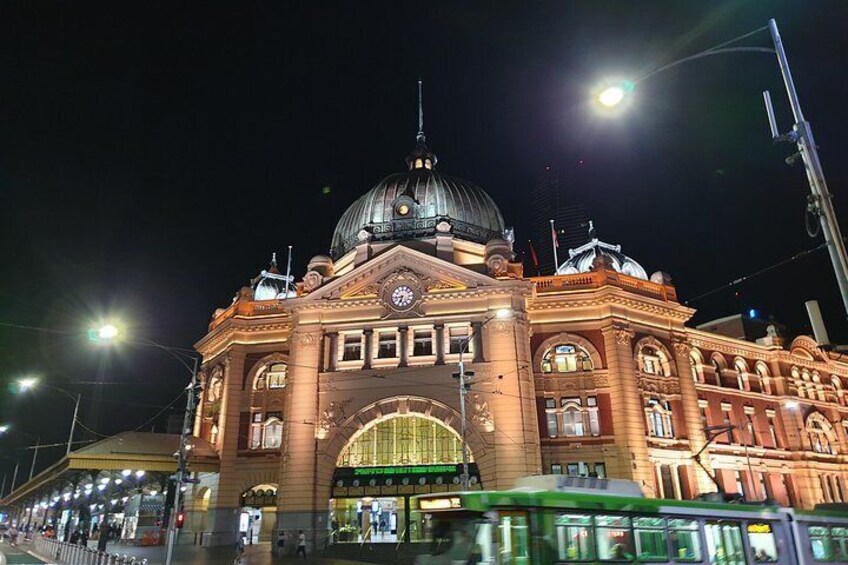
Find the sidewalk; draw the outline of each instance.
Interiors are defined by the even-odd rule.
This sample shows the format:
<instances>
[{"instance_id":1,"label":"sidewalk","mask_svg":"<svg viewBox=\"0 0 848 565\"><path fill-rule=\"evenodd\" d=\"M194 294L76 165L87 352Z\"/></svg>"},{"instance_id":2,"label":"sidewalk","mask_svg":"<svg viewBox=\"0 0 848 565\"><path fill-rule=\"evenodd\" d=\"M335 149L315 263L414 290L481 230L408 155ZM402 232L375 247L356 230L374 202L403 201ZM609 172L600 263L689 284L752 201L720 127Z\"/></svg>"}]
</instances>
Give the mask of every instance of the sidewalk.
<instances>
[{"instance_id":1,"label":"sidewalk","mask_svg":"<svg viewBox=\"0 0 848 565\"><path fill-rule=\"evenodd\" d=\"M241 561L241 565L268 565L301 563L311 565L362 565L358 562L317 557L301 558L296 558L292 555L287 555L279 558L272 556L270 543L247 546L245 553ZM212 547L210 548L184 545L175 547L174 564L183 565L232 565L235 557L235 551L228 546ZM163 565L165 556L165 546L144 547L119 545L110 543L107 548L108 553L135 557L139 560L148 559L148 565ZM89 542L89 548L96 549L96 542Z\"/></svg>"}]
</instances>

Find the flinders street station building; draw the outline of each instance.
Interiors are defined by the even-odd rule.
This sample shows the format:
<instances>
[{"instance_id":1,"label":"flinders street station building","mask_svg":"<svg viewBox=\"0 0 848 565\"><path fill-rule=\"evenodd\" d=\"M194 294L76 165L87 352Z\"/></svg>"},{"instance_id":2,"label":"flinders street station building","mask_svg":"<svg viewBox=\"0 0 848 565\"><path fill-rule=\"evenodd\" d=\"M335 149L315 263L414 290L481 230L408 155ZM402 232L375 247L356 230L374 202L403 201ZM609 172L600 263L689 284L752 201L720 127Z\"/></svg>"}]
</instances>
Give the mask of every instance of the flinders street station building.
<instances>
[{"instance_id":1,"label":"flinders street station building","mask_svg":"<svg viewBox=\"0 0 848 565\"><path fill-rule=\"evenodd\" d=\"M686 326L695 310L681 304L668 274L648 271L614 245L591 236L588 243L570 251L554 276L526 277L513 252L513 237L496 202L476 184L445 174L420 133L417 146L406 159L407 171L389 175L351 204L336 225L329 254L312 257L302 280L294 283L273 264L213 315L208 332L195 346L202 355L203 394L193 432L213 446L221 462L218 473L201 474L187 501L187 530L204 533L204 544L230 544L238 530L255 540L270 540L276 530L312 532L315 540L358 541L366 534L376 541L414 540L422 525L410 521L409 500L414 494L459 490L462 486L462 412L457 375L460 359L469 375L465 409L470 489L509 489L518 477L537 474L563 474L636 480L648 497L687 499L715 491L805 508L824 502L848 502L848 411L844 387L848 382L848 366L803 336L787 344L770 326L761 339L745 340L731 318L704 330Z\"/></svg>"},{"instance_id":2,"label":"flinders street station building","mask_svg":"<svg viewBox=\"0 0 848 565\"><path fill-rule=\"evenodd\" d=\"M553 276L526 277L513 251L513 234L496 202L478 185L446 174L420 133L416 147L406 159L406 171L390 174L352 203L336 224L329 253L311 258L299 282L280 272L275 261L236 293L232 303L215 311L206 334L197 343L203 389L194 423L195 448L189 466L197 483L186 485L181 543L231 546L240 531L250 543L271 541L282 528L292 544L302 528L314 547L367 540L392 544L420 539L426 527L409 511L413 495L472 489L510 489L520 476L553 474L633 480L649 498L690 499L709 492L803 508L848 501L848 365L804 335L787 342L770 326L754 337L744 330L753 320L733 316L696 329L687 324L696 311L680 303L669 274L649 271L615 244L602 241L590 231L588 243L569 251ZM78 450L5 498L36 522L54 520L65 533L75 524L122 504L123 537L140 537L157 526L178 437L150 456L151 434L131 434ZM156 467L164 479L155 490L147 482ZM467 383L464 406L460 399L460 363ZM114 494L131 483L134 491Z\"/></svg>"}]
</instances>

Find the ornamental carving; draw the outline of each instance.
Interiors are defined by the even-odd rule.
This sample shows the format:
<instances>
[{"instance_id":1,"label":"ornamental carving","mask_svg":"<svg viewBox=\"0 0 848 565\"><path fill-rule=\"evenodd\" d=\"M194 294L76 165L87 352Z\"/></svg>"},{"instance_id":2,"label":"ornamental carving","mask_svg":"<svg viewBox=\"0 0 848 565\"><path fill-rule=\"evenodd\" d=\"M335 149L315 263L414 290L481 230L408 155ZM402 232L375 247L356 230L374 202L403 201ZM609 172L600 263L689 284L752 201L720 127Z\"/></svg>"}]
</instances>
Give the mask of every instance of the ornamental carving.
<instances>
[{"instance_id":1,"label":"ornamental carving","mask_svg":"<svg viewBox=\"0 0 848 565\"><path fill-rule=\"evenodd\" d=\"M303 280L303 287L306 292L311 292L315 290L321 286L323 282L323 278L321 274L314 270L313 270L306 273Z\"/></svg>"},{"instance_id":2,"label":"ornamental carving","mask_svg":"<svg viewBox=\"0 0 848 565\"><path fill-rule=\"evenodd\" d=\"M633 330L628 327L624 326L614 326L613 329L617 345L621 346L625 346L629 347L634 334Z\"/></svg>"},{"instance_id":3,"label":"ornamental carving","mask_svg":"<svg viewBox=\"0 0 848 565\"><path fill-rule=\"evenodd\" d=\"M501 276L507 274L508 266L508 261L503 255L495 254L486 259L487 268L492 276L495 277Z\"/></svg>"},{"instance_id":4,"label":"ornamental carving","mask_svg":"<svg viewBox=\"0 0 848 565\"><path fill-rule=\"evenodd\" d=\"M672 344L675 351L678 356L684 356L688 357L692 349L691 344L682 337L675 336L673 339Z\"/></svg>"},{"instance_id":5,"label":"ornamental carving","mask_svg":"<svg viewBox=\"0 0 848 565\"><path fill-rule=\"evenodd\" d=\"M311 333L303 332L296 332L291 334L291 342L293 346L304 347L312 347L317 344L317 340L315 334Z\"/></svg>"},{"instance_id":6,"label":"ornamental carving","mask_svg":"<svg viewBox=\"0 0 848 565\"><path fill-rule=\"evenodd\" d=\"M494 431L494 421L487 401L481 399L479 395L474 395L474 410L472 418L479 426L487 432L491 432Z\"/></svg>"},{"instance_id":7,"label":"ornamental carving","mask_svg":"<svg viewBox=\"0 0 848 565\"><path fill-rule=\"evenodd\" d=\"M348 398L342 401L334 401L330 403L328 407L323 410L318 425L316 435L319 439L325 439L331 430L340 426L347 419L346 410L347 406L352 402L352 398Z\"/></svg>"}]
</instances>

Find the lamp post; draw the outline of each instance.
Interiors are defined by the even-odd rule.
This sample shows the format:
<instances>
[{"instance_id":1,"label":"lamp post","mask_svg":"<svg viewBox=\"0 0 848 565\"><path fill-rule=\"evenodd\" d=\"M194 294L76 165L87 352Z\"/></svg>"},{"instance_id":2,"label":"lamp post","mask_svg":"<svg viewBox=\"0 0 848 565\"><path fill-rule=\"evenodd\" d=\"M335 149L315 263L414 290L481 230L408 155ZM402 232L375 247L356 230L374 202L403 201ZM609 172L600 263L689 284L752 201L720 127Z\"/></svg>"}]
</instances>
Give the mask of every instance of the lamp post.
<instances>
[{"instance_id":1,"label":"lamp post","mask_svg":"<svg viewBox=\"0 0 848 565\"><path fill-rule=\"evenodd\" d=\"M714 55L735 52L762 52L776 55L779 67L792 111L795 123L789 133L781 135L778 130L769 92L763 92L770 129L774 141L789 141L797 145L798 154L786 160L790 165L798 155L803 161L811 193L807 209L818 217L833 267L845 311L848 316L848 256L832 202L833 197L827 186L810 124L805 120L791 73L781 37L775 19L770 19L767 25L709 49L688 57L683 58L663 66L632 82L620 81L607 85L596 93L596 101L607 110L616 108L625 102L638 83L661 72L686 62ZM752 47L725 47L731 44L765 30L769 32L774 48Z\"/></svg>"},{"instance_id":2,"label":"lamp post","mask_svg":"<svg viewBox=\"0 0 848 565\"><path fill-rule=\"evenodd\" d=\"M200 387L197 376L201 359L195 351L176 347L166 346L150 340L137 340L129 343L137 345L159 349L169 354L188 370L191 374L191 379L186 389L187 396L183 424L180 435L180 444L179 449L175 456L177 460L177 466L176 473L170 477L175 487L171 506L166 508L168 515L167 541L165 561L165 565L173 565L173 555L177 534L176 516L179 511L182 484L196 482L189 477L188 466L188 456L192 447L189 440L192 430L192 424L193 414ZM121 337L121 332L115 324L106 324L88 331L89 339L94 342L113 342Z\"/></svg>"},{"instance_id":3,"label":"lamp post","mask_svg":"<svg viewBox=\"0 0 848 565\"><path fill-rule=\"evenodd\" d=\"M464 364L463 355L466 351L470 342L486 324L495 319L508 319L512 317L513 313L511 309L507 308L502 308L496 311L495 315L488 318L466 337L461 343L459 351L458 364L459 373L452 375L458 379L459 387L461 426L461 445L462 463L463 471L461 477L461 485L464 491L469 488L469 470L467 438L466 398L469 385L466 380L466 376L473 376L473 372L466 373Z\"/></svg>"},{"instance_id":4,"label":"lamp post","mask_svg":"<svg viewBox=\"0 0 848 565\"><path fill-rule=\"evenodd\" d=\"M0 425L0 435L7 433L10 431L29 438L36 441L34 448L30 471L28 480L31 480L33 475L38 453L40 446L40 436L34 436L30 434L13 429L8 425Z\"/></svg>"},{"instance_id":5,"label":"lamp post","mask_svg":"<svg viewBox=\"0 0 848 565\"><path fill-rule=\"evenodd\" d=\"M13 493L15 489L17 476L19 468L19 460L8 456L0 456L0 458L7 459L10 461L14 461L15 465L11 484L9 494ZM5 475L4 477L3 486L4 484L3 490L5 490ZM0 497L1 499L3 494L0 490Z\"/></svg>"},{"instance_id":6,"label":"lamp post","mask_svg":"<svg viewBox=\"0 0 848 565\"><path fill-rule=\"evenodd\" d=\"M31 378L18 379L19 390L23 392L39 387L63 394L74 402L74 410L69 432L66 450L66 455L70 454L72 447L76 422L78 418L78 414L81 397L80 393L73 393L61 388L51 385L40 383L38 379L29 377Z\"/></svg>"}]
</instances>

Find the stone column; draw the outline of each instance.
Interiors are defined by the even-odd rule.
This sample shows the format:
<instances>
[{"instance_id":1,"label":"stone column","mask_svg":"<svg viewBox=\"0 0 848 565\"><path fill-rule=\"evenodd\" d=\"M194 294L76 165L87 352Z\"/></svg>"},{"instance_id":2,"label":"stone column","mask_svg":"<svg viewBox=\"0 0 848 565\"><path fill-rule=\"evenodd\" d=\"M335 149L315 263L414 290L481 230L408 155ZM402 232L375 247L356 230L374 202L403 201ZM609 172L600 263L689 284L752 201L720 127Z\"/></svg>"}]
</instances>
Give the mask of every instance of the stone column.
<instances>
[{"instance_id":1,"label":"stone column","mask_svg":"<svg viewBox=\"0 0 848 565\"><path fill-rule=\"evenodd\" d=\"M435 348L436 358L435 365L445 365L445 329L444 324L435 324L435 341L436 339Z\"/></svg>"},{"instance_id":2,"label":"stone column","mask_svg":"<svg viewBox=\"0 0 848 565\"><path fill-rule=\"evenodd\" d=\"M685 426L684 432L689 443L689 450L693 455L703 448L707 440L701 417L696 386L689 369L691 346L683 335L672 335L672 341L677 369L677 377L680 390L683 421ZM716 491L715 484L701 467L695 463L694 468L697 491L692 493L693 497L697 494ZM701 457L702 464L711 472L711 462L709 456L709 450L705 450Z\"/></svg>"},{"instance_id":3,"label":"stone column","mask_svg":"<svg viewBox=\"0 0 848 565\"><path fill-rule=\"evenodd\" d=\"M409 330L407 326L403 326L399 328L399 341L398 345L399 349L398 355L399 359L399 367L404 367L408 366L409 348Z\"/></svg>"},{"instance_id":4,"label":"stone column","mask_svg":"<svg viewBox=\"0 0 848 565\"><path fill-rule=\"evenodd\" d=\"M231 349L225 360L218 442L220 449L220 468L217 488L212 491L207 519L208 535L204 536L204 545L231 545L235 543L238 526L238 512L242 487L242 476L238 468L238 441L242 387L242 381L245 369L245 353L239 345Z\"/></svg>"},{"instance_id":5,"label":"stone column","mask_svg":"<svg viewBox=\"0 0 848 565\"><path fill-rule=\"evenodd\" d=\"M610 385L614 393L610 396L612 411L614 418L613 431L618 457L608 459L613 468L608 473L610 477L635 480L649 497L655 492L655 481L651 463L649 459L645 430L645 419L642 398L636 382L636 367L631 342L634 334L628 324L614 323L602 328Z\"/></svg>"},{"instance_id":6,"label":"stone column","mask_svg":"<svg viewBox=\"0 0 848 565\"><path fill-rule=\"evenodd\" d=\"M473 358L472 362L478 363L483 361L483 335L482 322L476 321L472 322L471 329L473 336L472 346L473 348Z\"/></svg>"},{"instance_id":7,"label":"stone column","mask_svg":"<svg viewBox=\"0 0 848 565\"><path fill-rule=\"evenodd\" d=\"M315 549L315 537L325 526L327 509L326 504L329 497L331 475L319 471L319 456L317 452L316 427L318 419L318 376L321 347L320 331L318 326L303 326L292 334L290 356L291 362L285 412L285 420L292 423L285 427L280 468L277 501L277 528L285 530L289 536L290 543L296 543L298 531L303 529L312 543L307 549L311 554Z\"/></svg>"},{"instance_id":8,"label":"stone column","mask_svg":"<svg viewBox=\"0 0 848 565\"><path fill-rule=\"evenodd\" d=\"M371 369L374 356L374 334L373 329L366 329L363 331L364 337L364 356L363 354L364 361L363 368L364 370Z\"/></svg>"},{"instance_id":9,"label":"stone column","mask_svg":"<svg viewBox=\"0 0 848 565\"><path fill-rule=\"evenodd\" d=\"M325 335L328 342L327 363L327 371L331 372L336 371L338 363L338 340L339 334L336 332Z\"/></svg>"}]
</instances>

